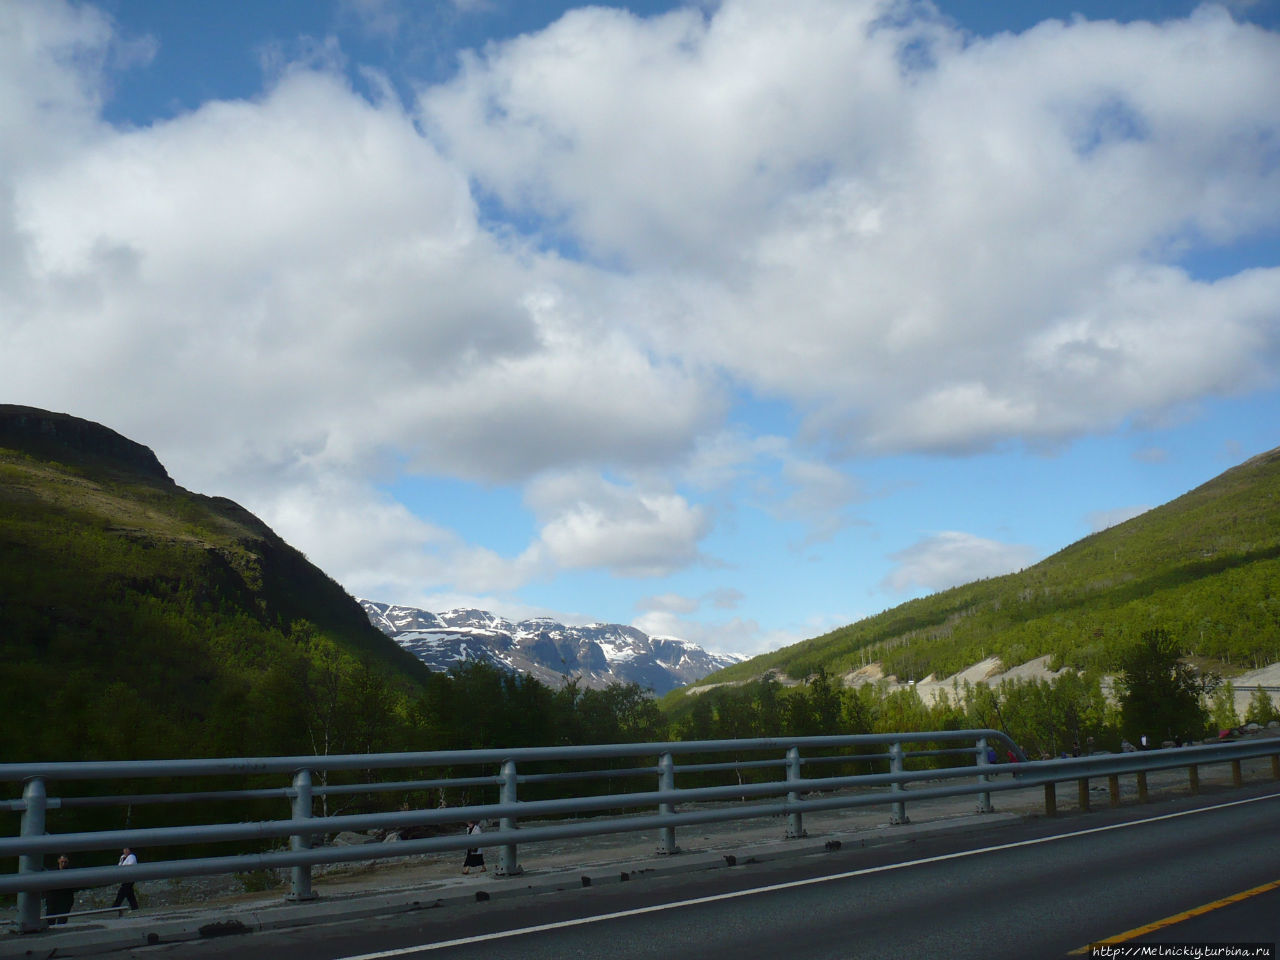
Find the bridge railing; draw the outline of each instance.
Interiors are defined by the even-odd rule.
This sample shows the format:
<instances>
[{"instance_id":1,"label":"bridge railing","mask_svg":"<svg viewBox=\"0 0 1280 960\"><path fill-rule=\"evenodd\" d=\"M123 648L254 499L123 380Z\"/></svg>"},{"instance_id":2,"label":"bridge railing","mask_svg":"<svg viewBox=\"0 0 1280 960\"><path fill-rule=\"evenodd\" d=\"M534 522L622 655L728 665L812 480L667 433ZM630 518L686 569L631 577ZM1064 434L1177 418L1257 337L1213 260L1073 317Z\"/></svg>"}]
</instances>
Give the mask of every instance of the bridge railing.
<instances>
[{"instance_id":1,"label":"bridge railing","mask_svg":"<svg viewBox=\"0 0 1280 960\"><path fill-rule=\"evenodd\" d=\"M0 876L0 893L18 893L18 926L24 933L41 930L40 896L44 890L101 886L125 882L291 868L290 900L312 899L311 868L316 865L451 851L477 846L499 847L498 877L520 874L519 844L616 833L657 830L659 854L677 854L676 828L704 823L787 815L786 837L804 836L803 813L889 803L892 823L905 823L909 785L928 779L946 783L910 796L977 794L980 809L990 810L990 791L1004 788L993 781L988 749L1023 757L1021 751L1005 734L991 729L863 735L649 743L414 753L256 758L0 764L0 783L22 784L22 797L0 801L0 811L22 814L17 836L0 836L0 858L18 857L18 873ZM290 817L280 820L48 833L49 812L88 807L273 800L288 801ZM82 867L45 872L43 862L50 854L250 842L258 847L288 841L289 850L148 861L128 866ZM497 802L315 817L315 799L353 794L404 793L496 787ZM268 788L120 794L115 796L50 796L56 784L285 775L289 784ZM345 831L442 829L471 820L496 820L500 828L477 835L451 834L352 846L318 846L315 838ZM521 800L521 786L545 794L554 784L603 779L648 778L654 789ZM497 767L497 773L355 784L325 784L330 773L396 770L468 770ZM547 764L626 759L655 762L621 768L534 772ZM818 776L819 768L842 763L879 772ZM737 782L679 787L676 779L705 781L717 774L733 774ZM583 816L594 815L578 822L538 823L537 818ZM867 792L834 793L852 787L867 788Z\"/></svg>"},{"instance_id":2,"label":"bridge railing","mask_svg":"<svg viewBox=\"0 0 1280 960\"><path fill-rule=\"evenodd\" d=\"M1110 804L1117 807L1120 802L1120 774L1135 774L1139 802L1146 802L1148 795L1147 776L1150 772L1183 768L1187 771L1189 789L1194 794L1200 790L1199 767L1216 764L1230 763L1233 785L1241 786L1243 781L1242 762L1247 759L1270 758L1272 777L1280 780L1280 737L1264 736L1246 740L1110 754L1098 754L1086 757L1043 760L1027 764L1015 772L1015 779L1020 786L1043 785L1046 816L1055 816L1057 811L1056 784L1074 781L1077 785L1078 807L1084 811L1090 809L1089 780L1105 777L1108 781Z\"/></svg>"},{"instance_id":3,"label":"bridge railing","mask_svg":"<svg viewBox=\"0 0 1280 960\"><path fill-rule=\"evenodd\" d=\"M0 859L18 857L18 873L0 876L0 893L18 893L18 926L24 933L41 930L40 894L48 889L83 888L126 882L291 868L290 900L312 899L312 866L453 851L475 846L498 847L497 876L519 875L518 845L588 836L655 830L658 854L677 854L676 829L706 823L786 815L786 837L804 837L804 813L888 804L891 823L906 823L908 801L975 795L979 812L991 810L991 793L1044 785L1047 813L1054 814L1056 783L1077 781L1083 808L1088 806L1088 779L1107 776L1118 804L1118 776L1136 773L1142 800L1148 771L1187 767L1195 791L1200 765L1230 762L1238 784L1241 760L1270 756L1273 774L1280 778L1280 738L1030 762L1005 734L991 729L846 736L680 742L417 753L160 761L0 764L0 783L22 784L22 797L0 801L0 810L22 815L17 836L0 836ZM48 833L49 812L88 806L265 799L288 801L290 816L280 820ZM289 777L289 784L274 788L88 797L50 797L50 785L210 776L276 776ZM454 788L463 786L496 792L497 802L315 817L316 797ZM149 861L135 865L43 870L49 854L249 842L258 848L288 840L288 850ZM443 829L471 820L496 820L500 827L475 836L458 833L352 846L317 846L315 838L344 831ZM604 778L648 778L654 789L520 800L521 789ZM359 771L469 769L497 767L495 774L352 784L324 784L327 774ZM630 759L640 764L623 768L529 772L548 763ZM813 774L831 764L871 765L872 772L818 776ZM718 773L733 773L737 782L679 787ZM989 763L991 750L1017 758L1017 763ZM591 819L539 823L539 818L586 816ZM773 769L781 779L761 780Z\"/></svg>"}]
</instances>

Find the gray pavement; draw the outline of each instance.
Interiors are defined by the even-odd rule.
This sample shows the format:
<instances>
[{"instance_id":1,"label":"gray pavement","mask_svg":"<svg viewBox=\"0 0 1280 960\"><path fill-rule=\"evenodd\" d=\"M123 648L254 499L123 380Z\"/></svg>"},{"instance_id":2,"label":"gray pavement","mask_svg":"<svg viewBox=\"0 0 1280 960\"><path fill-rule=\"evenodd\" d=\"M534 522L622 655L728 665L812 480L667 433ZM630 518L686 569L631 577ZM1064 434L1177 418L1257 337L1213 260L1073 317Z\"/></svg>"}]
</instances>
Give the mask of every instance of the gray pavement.
<instances>
[{"instance_id":1,"label":"gray pavement","mask_svg":"<svg viewBox=\"0 0 1280 960\"><path fill-rule=\"evenodd\" d=\"M804 814L805 838L784 840L787 821L783 816L678 829L679 854L659 856L656 830L520 845L521 875L495 877L496 848L486 851L490 872L461 875L461 854L405 857L314 872L315 900L287 902L284 888L254 893L205 893L188 902L147 907L147 885L138 885L144 909L117 917L111 914L71 919L67 924L35 934L0 933L0 957L92 956L155 944L389 915L442 904L502 898L634 880L825 852L836 844L865 846L901 842L944 831L998 831L1002 825L1045 814L1043 787L1031 787L992 794L995 813L976 814L976 798L968 796L911 802L907 792L909 824L889 825L889 805ZM1149 802L1154 803L1190 792L1185 769L1149 774ZM1201 792L1227 790L1232 784L1228 765L1200 768ZM1077 791L1069 784L1058 784L1057 807L1062 816L1079 812ZM1272 781L1269 760L1245 761L1245 784ZM1090 804L1095 809L1107 808L1110 800L1106 778L1090 781ZM1121 805L1137 804L1135 778L1122 776ZM0 913L0 920L12 920L13 909Z\"/></svg>"}]
</instances>

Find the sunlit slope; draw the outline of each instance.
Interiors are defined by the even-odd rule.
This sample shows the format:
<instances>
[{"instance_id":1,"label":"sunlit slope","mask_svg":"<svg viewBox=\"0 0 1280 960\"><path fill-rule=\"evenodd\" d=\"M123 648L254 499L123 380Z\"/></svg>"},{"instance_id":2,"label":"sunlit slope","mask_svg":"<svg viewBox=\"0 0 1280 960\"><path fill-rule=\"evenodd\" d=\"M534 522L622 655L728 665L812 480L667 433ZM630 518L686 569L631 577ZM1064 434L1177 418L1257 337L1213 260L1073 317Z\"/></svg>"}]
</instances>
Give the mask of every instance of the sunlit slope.
<instances>
[{"instance_id":1,"label":"sunlit slope","mask_svg":"<svg viewBox=\"0 0 1280 960\"><path fill-rule=\"evenodd\" d=\"M999 656L1008 667L1050 653L1058 664L1109 669L1123 644L1151 627L1163 627L1177 637L1186 654L1218 661L1224 672L1280 661L1280 452L1280 448L1252 459L1167 504L1076 543L1021 572L950 589L712 674L697 685L747 680L773 669L798 680L820 669L841 676L869 662L881 661L886 672L907 680L952 674L989 656Z\"/></svg>"}]
</instances>

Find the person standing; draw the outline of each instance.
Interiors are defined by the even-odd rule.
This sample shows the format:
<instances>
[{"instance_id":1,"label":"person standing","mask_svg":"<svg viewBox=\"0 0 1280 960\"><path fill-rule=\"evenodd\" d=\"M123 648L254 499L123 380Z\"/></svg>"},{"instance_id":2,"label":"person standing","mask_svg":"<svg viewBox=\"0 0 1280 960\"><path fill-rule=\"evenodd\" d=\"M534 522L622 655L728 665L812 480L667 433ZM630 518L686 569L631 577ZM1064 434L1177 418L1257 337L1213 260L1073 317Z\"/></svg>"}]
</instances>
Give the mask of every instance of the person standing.
<instances>
[{"instance_id":1,"label":"person standing","mask_svg":"<svg viewBox=\"0 0 1280 960\"><path fill-rule=\"evenodd\" d=\"M483 855L479 847L467 848L462 871L463 874L469 874L471 867L479 867L481 872L487 872ZM467 830L469 836L482 833L479 821L469 820Z\"/></svg>"},{"instance_id":2,"label":"person standing","mask_svg":"<svg viewBox=\"0 0 1280 960\"><path fill-rule=\"evenodd\" d=\"M134 882L130 881L121 884L112 907L120 907L124 902L128 902L131 910L138 910L138 903L134 889ZM117 866L132 866L137 864L137 858L129 847L124 847Z\"/></svg>"},{"instance_id":3,"label":"person standing","mask_svg":"<svg viewBox=\"0 0 1280 960\"><path fill-rule=\"evenodd\" d=\"M77 890L73 888L50 889L45 893L46 911L46 920L51 924L65 924L68 919L66 915L72 911ZM58 857L57 866L59 870L65 870L69 868L71 862L65 854Z\"/></svg>"}]
</instances>

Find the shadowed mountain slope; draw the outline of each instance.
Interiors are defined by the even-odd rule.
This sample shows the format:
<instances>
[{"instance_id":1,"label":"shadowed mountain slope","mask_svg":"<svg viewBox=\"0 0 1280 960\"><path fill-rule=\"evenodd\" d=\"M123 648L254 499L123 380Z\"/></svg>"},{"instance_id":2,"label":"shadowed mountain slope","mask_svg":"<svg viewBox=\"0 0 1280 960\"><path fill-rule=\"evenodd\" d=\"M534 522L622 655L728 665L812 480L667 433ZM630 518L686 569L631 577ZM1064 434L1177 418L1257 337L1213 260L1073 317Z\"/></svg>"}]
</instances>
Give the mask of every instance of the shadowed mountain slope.
<instances>
[{"instance_id":1,"label":"shadowed mountain slope","mask_svg":"<svg viewBox=\"0 0 1280 960\"><path fill-rule=\"evenodd\" d=\"M428 671L369 624L363 610L343 589L245 509L227 499L194 494L176 485L150 450L96 423L26 407L0 404L0 694L6 704L6 721L0 725L0 756L6 760L131 758L310 751L333 717L322 717L324 678L362 676L371 695L387 702L417 689Z\"/></svg>"}]
</instances>

